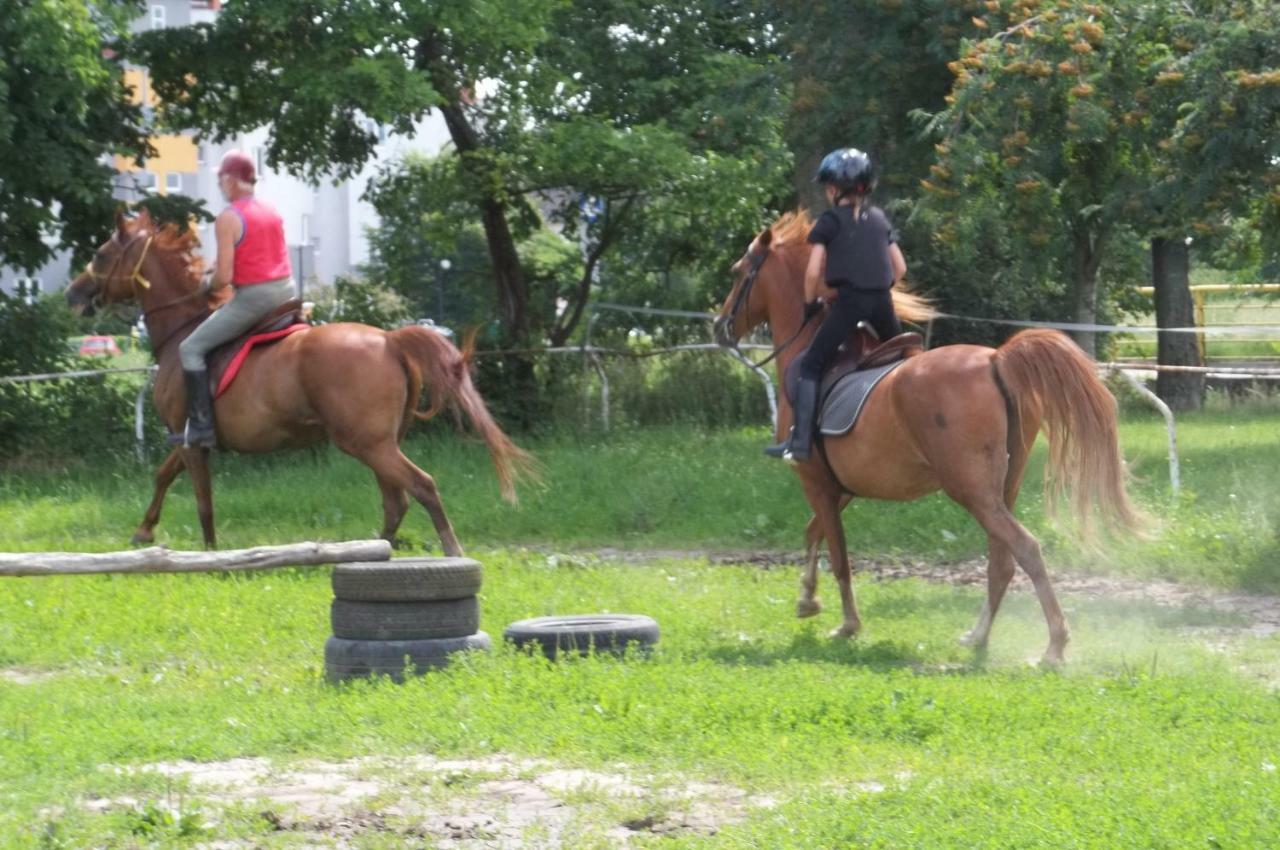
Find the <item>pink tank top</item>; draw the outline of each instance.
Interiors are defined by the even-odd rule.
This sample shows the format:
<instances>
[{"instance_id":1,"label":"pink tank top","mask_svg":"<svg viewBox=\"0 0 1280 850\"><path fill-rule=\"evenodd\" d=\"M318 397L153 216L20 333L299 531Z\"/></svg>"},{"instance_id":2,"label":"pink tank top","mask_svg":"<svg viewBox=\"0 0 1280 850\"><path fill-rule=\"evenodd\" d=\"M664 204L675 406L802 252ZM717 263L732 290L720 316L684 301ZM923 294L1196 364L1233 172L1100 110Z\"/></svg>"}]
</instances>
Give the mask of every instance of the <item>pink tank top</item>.
<instances>
[{"instance_id":1,"label":"pink tank top","mask_svg":"<svg viewBox=\"0 0 1280 850\"><path fill-rule=\"evenodd\" d=\"M231 206L241 218L243 225L242 235L235 245L232 283L241 286L268 282L291 277L291 267L284 235L283 220L273 206L250 195L233 202Z\"/></svg>"}]
</instances>

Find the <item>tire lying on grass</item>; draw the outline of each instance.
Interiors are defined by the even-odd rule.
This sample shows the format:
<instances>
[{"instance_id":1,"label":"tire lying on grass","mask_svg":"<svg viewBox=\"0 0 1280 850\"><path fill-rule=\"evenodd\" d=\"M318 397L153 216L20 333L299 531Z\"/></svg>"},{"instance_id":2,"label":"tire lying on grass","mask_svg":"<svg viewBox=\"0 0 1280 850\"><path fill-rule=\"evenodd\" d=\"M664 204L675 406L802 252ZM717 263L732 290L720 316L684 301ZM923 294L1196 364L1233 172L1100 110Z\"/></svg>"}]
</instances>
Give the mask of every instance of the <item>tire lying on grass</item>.
<instances>
[{"instance_id":1,"label":"tire lying on grass","mask_svg":"<svg viewBox=\"0 0 1280 850\"><path fill-rule=\"evenodd\" d=\"M464 599L421 602L355 602L336 598L331 604L331 624L334 637L351 640L406 641L428 639L464 637L477 632L479 624L479 606L475 595Z\"/></svg>"},{"instance_id":2,"label":"tire lying on grass","mask_svg":"<svg viewBox=\"0 0 1280 850\"><path fill-rule=\"evenodd\" d=\"M504 630L504 638L519 647L532 646L539 648L550 659L561 653L587 654L591 652L622 655L630 645L645 653L659 640L659 626L652 618L641 615L615 614L589 614L585 615L553 616L522 620L512 624Z\"/></svg>"},{"instance_id":3,"label":"tire lying on grass","mask_svg":"<svg viewBox=\"0 0 1280 850\"><path fill-rule=\"evenodd\" d=\"M332 574L332 585L335 599L356 602L399 602L453 600L474 596L481 586L482 570L480 563L467 558L405 558L381 562L359 562L336 565Z\"/></svg>"},{"instance_id":4,"label":"tire lying on grass","mask_svg":"<svg viewBox=\"0 0 1280 850\"><path fill-rule=\"evenodd\" d=\"M326 678L333 683L376 675L387 675L397 682L403 681L406 671L413 674L447 666L454 654L469 651L489 651L492 641L487 633L479 632L467 636L417 640L354 640L332 637L327 640L324 653Z\"/></svg>"}]
</instances>

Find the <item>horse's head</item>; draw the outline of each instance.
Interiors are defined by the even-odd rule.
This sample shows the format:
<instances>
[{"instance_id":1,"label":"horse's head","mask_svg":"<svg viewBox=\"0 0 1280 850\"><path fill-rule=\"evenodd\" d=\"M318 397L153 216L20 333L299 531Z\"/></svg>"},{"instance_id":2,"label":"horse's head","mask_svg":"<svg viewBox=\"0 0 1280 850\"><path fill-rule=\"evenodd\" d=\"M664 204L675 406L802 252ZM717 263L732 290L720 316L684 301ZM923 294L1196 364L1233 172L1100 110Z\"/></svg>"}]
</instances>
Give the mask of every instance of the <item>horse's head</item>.
<instances>
[{"instance_id":1,"label":"horse's head","mask_svg":"<svg viewBox=\"0 0 1280 850\"><path fill-rule=\"evenodd\" d=\"M142 269L148 258L154 234L141 222L131 224L120 209L116 211L116 228L111 237L97 249L91 261L66 289L66 297L72 309L81 314L92 316L101 306L139 298L142 289L150 288L150 282L142 275Z\"/></svg>"},{"instance_id":2,"label":"horse's head","mask_svg":"<svg viewBox=\"0 0 1280 850\"><path fill-rule=\"evenodd\" d=\"M769 255L773 236L772 228L767 228L752 241L745 254L730 268L735 277L735 283L714 321L713 334L715 342L721 346L733 348L744 335L767 319L767 302L762 288L756 285L761 270Z\"/></svg>"},{"instance_id":3,"label":"horse's head","mask_svg":"<svg viewBox=\"0 0 1280 850\"><path fill-rule=\"evenodd\" d=\"M203 262L194 254L199 242L192 229L184 229L172 224L157 226L145 210L131 221L117 209L115 228L111 237L97 249L92 260L67 288L66 297L73 310L84 315L92 315L105 305L136 301L145 309L158 309L189 301L198 308L198 284ZM227 293L216 293L206 299L212 307L226 298Z\"/></svg>"}]
</instances>

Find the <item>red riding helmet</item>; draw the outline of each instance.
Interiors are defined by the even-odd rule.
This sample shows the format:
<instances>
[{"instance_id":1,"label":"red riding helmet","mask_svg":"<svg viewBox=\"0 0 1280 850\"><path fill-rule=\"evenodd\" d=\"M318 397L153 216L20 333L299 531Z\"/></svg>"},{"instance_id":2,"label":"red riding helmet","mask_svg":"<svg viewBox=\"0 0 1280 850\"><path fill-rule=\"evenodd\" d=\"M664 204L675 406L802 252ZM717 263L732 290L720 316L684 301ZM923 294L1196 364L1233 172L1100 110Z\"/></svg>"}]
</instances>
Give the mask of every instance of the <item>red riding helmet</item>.
<instances>
[{"instance_id":1,"label":"red riding helmet","mask_svg":"<svg viewBox=\"0 0 1280 850\"><path fill-rule=\"evenodd\" d=\"M243 150L230 150L222 157L217 176L227 175L246 183L256 183L256 168L253 158Z\"/></svg>"}]
</instances>

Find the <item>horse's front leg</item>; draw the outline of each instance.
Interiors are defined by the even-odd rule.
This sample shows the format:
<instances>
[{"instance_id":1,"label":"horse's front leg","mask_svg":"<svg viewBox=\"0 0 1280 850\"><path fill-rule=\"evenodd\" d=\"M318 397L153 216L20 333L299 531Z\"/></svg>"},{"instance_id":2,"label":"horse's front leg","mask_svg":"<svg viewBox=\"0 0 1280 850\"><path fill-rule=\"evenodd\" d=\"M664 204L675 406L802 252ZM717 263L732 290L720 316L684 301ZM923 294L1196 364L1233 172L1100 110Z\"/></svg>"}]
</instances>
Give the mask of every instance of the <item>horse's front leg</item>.
<instances>
[{"instance_id":1,"label":"horse's front leg","mask_svg":"<svg viewBox=\"0 0 1280 850\"><path fill-rule=\"evenodd\" d=\"M198 517L201 525L205 547L209 549L216 549L216 544L211 479L209 460L210 450L206 448L182 448L184 462L192 481L196 500Z\"/></svg>"},{"instance_id":2,"label":"horse's front leg","mask_svg":"<svg viewBox=\"0 0 1280 850\"><path fill-rule=\"evenodd\" d=\"M822 527L815 513L807 523L805 533L805 545L806 561L801 580L801 594L796 605L796 614L800 619L817 615L822 609L822 605L816 594L819 568L819 548L823 539Z\"/></svg>"},{"instance_id":3,"label":"horse's front leg","mask_svg":"<svg viewBox=\"0 0 1280 850\"><path fill-rule=\"evenodd\" d=\"M806 562L801 581L801 595L797 603L797 617L804 618L818 614L822 609L822 604L816 595L820 558L820 547L824 538L823 526L816 513L808 522L805 533L806 551ZM846 494L840 497L838 511L841 514L853 498Z\"/></svg>"},{"instance_id":4,"label":"horse's front leg","mask_svg":"<svg viewBox=\"0 0 1280 850\"><path fill-rule=\"evenodd\" d=\"M169 488L184 467L183 450L178 448L171 451L157 469L155 475L155 487L153 497L141 523L131 538L131 543L136 545L154 542L154 530L159 520L163 503Z\"/></svg>"},{"instance_id":5,"label":"horse's front leg","mask_svg":"<svg viewBox=\"0 0 1280 850\"><path fill-rule=\"evenodd\" d=\"M842 625L831 633L831 637L854 637L861 631L861 621L851 584L851 566L846 547L844 531L841 520L841 510L848 500L837 484L829 475L820 477L816 475L802 473L806 496L814 512L814 518L827 542L832 572L837 582L841 597L843 620Z\"/></svg>"}]
</instances>

